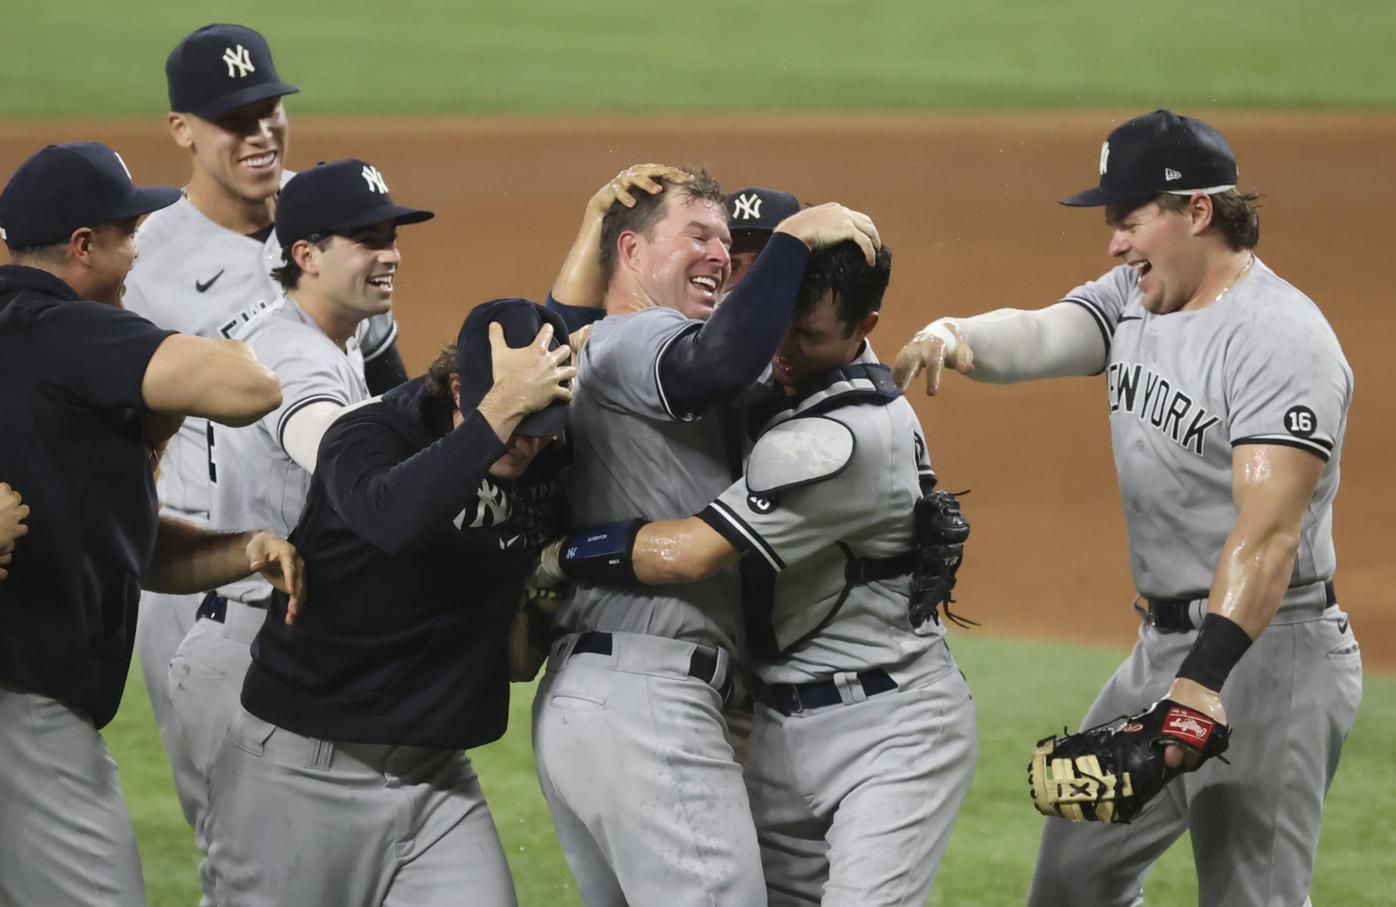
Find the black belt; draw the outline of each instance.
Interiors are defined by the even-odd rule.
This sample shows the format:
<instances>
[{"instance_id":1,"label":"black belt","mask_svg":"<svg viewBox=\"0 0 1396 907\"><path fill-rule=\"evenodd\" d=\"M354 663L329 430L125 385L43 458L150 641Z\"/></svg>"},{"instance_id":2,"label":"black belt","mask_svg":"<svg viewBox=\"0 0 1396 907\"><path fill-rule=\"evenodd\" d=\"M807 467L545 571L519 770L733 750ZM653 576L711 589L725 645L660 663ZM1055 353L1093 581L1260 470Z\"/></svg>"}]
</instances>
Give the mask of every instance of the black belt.
<instances>
[{"instance_id":1,"label":"black belt","mask_svg":"<svg viewBox=\"0 0 1396 907\"><path fill-rule=\"evenodd\" d=\"M718 658L716 653L697 646L691 654L687 672L689 676L712 686L718 671ZM609 656L613 650L613 636L610 632L589 631L579 634L572 648L573 653L589 653ZM731 690L731 670L721 687L715 687L725 701Z\"/></svg>"},{"instance_id":2,"label":"black belt","mask_svg":"<svg viewBox=\"0 0 1396 907\"><path fill-rule=\"evenodd\" d=\"M225 622L228 599L218 593L210 591L202 599L196 611L196 619L208 619L221 623ZM266 600L258 602L239 602L249 607L265 609L269 606Z\"/></svg>"},{"instance_id":3,"label":"black belt","mask_svg":"<svg viewBox=\"0 0 1396 907\"><path fill-rule=\"evenodd\" d=\"M1141 599L1147 610L1147 622L1162 633L1190 632L1199 628L1193 623L1191 612L1191 603L1197 599L1165 599L1155 600ZM1325 601L1329 607L1337 603L1333 581L1324 582Z\"/></svg>"},{"instance_id":4,"label":"black belt","mask_svg":"<svg viewBox=\"0 0 1396 907\"><path fill-rule=\"evenodd\" d=\"M836 704L842 701L837 684L831 679L797 684L761 684L757 685L758 699L786 716L813 709ZM857 678L866 696L870 697L897 689L899 684L881 667L857 673Z\"/></svg>"}]
</instances>

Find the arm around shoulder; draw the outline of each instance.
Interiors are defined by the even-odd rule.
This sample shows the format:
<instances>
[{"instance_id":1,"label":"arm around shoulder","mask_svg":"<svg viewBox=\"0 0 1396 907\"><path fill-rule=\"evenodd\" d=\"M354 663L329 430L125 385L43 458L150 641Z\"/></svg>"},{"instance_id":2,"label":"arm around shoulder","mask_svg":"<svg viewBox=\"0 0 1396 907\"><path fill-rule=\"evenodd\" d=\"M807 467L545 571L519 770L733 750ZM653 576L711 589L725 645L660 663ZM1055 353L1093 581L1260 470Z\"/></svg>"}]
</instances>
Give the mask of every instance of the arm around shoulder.
<instances>
[{"instance_id":1,"label":"arm around shoulder","mask_svg":"<svg viewBox=\"0 0 1396 907\"><path fill-rule=\"evenodd\" d=\"M247 345L238 340L215 340L184 334L172 334L161 343L147 365L141 388L145 404L155 413L203 417L219 423L235 427L249 425L281 404L281 387L275 373L265 367Z\"/></svg>"}]
</instances>

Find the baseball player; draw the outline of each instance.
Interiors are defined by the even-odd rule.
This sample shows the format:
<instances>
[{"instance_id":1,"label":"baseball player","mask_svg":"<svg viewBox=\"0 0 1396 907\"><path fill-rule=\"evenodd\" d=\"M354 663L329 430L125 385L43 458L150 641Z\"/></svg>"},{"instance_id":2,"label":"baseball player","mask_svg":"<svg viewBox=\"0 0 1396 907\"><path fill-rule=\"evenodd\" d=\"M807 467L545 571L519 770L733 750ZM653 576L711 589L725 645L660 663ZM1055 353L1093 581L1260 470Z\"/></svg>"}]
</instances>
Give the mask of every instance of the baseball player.
<instances>
[{"instance_id":1,"label":"baseball player","mask_svg":"<svg viewBox=\"0 0 1396 907\"><path fill-rule=\"evenodd\" d=\"M534 736L539 775L565 853L586 904L761 904L765 899L756 838L740 769L726 740L720 710L731 658L741 642L736 576L729 570L699 584L641 592L574 583L556 620L562 631L534 700ZM854 238L870 259L878 240L870 219L835 204L811 209L785 221L731 301L714 310L729 271L728 234L722 189L706 172L694 172L657 195L641 194L632 207L614 203L603 218L600 249L606 312L583 349L568 428L575 459L568 490L573 517L583 524L599 524L640 512L668 518L693 513L730 483L726 422L719 406L755 381L781 341L809 250Z\"/></svg>"},{"instance_id":2,"label":"baseball player","mask_svg":"<svg viewBox=\"0 0 1396 907\"><path fill-rule=\"evenodd\" d=\"M346 408L369 398L357 333L362 320L388 310L400 256L396 246L396 226L430 219L433 213L394 205L380 171L362 160L343 160L316 166L294 176L281 192L276 230L287 261L276 273L284 295L232 330L281 379L283 404L249 427L219 433L213 460L212 523L217 527L264 525L287 535L299 519L310 484L320 440L327 426ZM207 781L210 764L236 710L250 657L248 647L265 617L271 585L254 576L205 595L198 612L200 618L181 643L169 666L169 691L184 753ZM196 839L207 850L201 824L196 822ZM206 892L213 889L212 879L203 880Z\"/></svg>"},{"instance_id":3,"label":"baseball player","mask_svg":"<svg viewBox=\"0 0 1396 907\"><path fill-rule=\"evenodd\" d=\"M240 343L175 334L121 309L122 287L136 254L133 236L139 218L178 199L177 189L135 187L121 157L102 144L82 142L47 146L24 162L0 193L0 228L15 264L0 267L0 420L5 426L0 472L24 489L35 510L0 594L0 846L0 904L143 905L144 897L139 861L114 762L99 732L115 715L129 670L139 588L186 593L262 570L299 599L299 570L293 548L268 533L215 534L156 514L154 454L184 416L194 415L226 424L248 424L281 403L277 379Z\"/></svg>"},{"instance_id":4,"label":"baseball player","mask_svg":"<svg viewBox=\"0 0 1396 907\"><path fill-rule=\"evenodd\" d=\"M0 482L0 580L6 579L7 573L4 568L11 560L15 542L29 531L26 522L30 509L23 502L22 496L6 483Z\"/></svg>"},{"instance_id":5,"label":"baseball player","mask_svg":"<svg viewBox=\"0 0 1396 907\"><path fill-rule=\"evenodd\" d=\"M192 173L181 199L147 219L136 237L140 256L127 281L126 307L163 327L211 338L225 338L255 311L281 295L270 271L281 263L281 251L272 227L277 193L289 175L284 169L288 126L281 98L300 89L280 79L265 39L253 29L221 23L200 28L182 39L165 62L170 108L167 127L175 143L188 155ZM204 779L186 757L172 718L168 684L169 663L180 642L195 622L200 596L172 597L148 594L137 629L137 648L152 706L186 819L194 825L203 801ZM158 489L163 511L204 526L210 517L216 432L205 420L189 419L171 441L163 457ZM406 378L392 342L397 332L389 314L366 321L360 340L370 390L380 392Z\"/></svg>"},{"instance_id":6,"label":"baseball player","mask_svg":"<svg viewBox=\"0 0 1396 907\"><path fill-rule=\"evenodd\" d=\"M515 904L511 876L479 782L464 750L495 740L506 730L509 684L505 639L537 551L556 530L554 465L535 462L565 425L569 349L552 338L566 330L557 315L524 299L504 299L478 306L463 323L449 372L440 368L340 417L325 434L308 500L293 535L304 553L315 604L288 627L285 595L275 594L253 650L240 710L219 750L210 786L210 858L215 864L220 903L255 906L288 904L380 905Z\"/></svg>"},{"instance_id":7,"label":"baseball player","mask_svg":"<svg viewBox=\"0 0 1396 907\"><path fill-rule=\"evenodd\" d=\"M1060 303L1035 311L1004 309L970 318L941 319L927 326L897 357L902 386L925 367L929 392L938 389L943 366L993 383L1105 372L1114 450L1129 535L1130 560L1142 622L1139 641L1087 713L1083 727L1137 712L1165 697L1232 729L1228 764L1215 759L1173 781L1130 825L1073 824L1055 817L1046 821L1030 896L1031 905L1138 904L1150 864L1185 830L1190 829L1202 905L1306 904L1326 793L1362 695L1360 655L1346 616L1334 602L1332 511L1353 377L1336 338L1316 305L1254 255L1259 225L1252 196L1236 191L1237 161L1223 136L1203 122L1162 110L1129 120L1111 133L1100 151L1100 185L1063 200L1069 206L1105 206L1110 254L1122 262L1100 278L1070 290ZM1164 757L1177 768L1185 751L1170 745Z\"/></svg>"},{"instance_id":8,"label":"baseball player","mask_svg":"<svg viewBox=\"0 0 1396 907\"><path fill-rule=\"evenodd\" d=\"M745 772L770 904L923 905L969 783L977 747L974 701L945 644L935 602L912 593L921 552L945 541L934 531L918 531L923 510L954 498L928 494L935 482L917 417L867 345L891 268L885 245L870 268L855 245L846 243L811 255L789 333L772 363L773 388L785 390L754 410L769 412L746 464L746 474L695 517L654 522L632 521L577 532L563 545L562 576L613 585L690 582L712 576L744 555L760 571L744 577L746 617L759 701ZM949 560L935 562L951 586L962 537Z\"/></svg>"}]
</instances>

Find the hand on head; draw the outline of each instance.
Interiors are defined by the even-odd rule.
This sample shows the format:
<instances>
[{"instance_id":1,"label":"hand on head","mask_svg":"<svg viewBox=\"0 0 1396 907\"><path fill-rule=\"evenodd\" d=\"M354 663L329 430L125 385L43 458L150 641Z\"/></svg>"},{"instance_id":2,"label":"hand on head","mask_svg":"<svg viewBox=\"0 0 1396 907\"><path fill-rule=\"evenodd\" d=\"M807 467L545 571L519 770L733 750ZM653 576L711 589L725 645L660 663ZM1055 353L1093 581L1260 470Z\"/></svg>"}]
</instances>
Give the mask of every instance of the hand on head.
<instances>
[{"instance_id":1,"label":"hand on head","mask_svg":"<svg viewBox=\"0 0 1396 907\"><path fill-rule=\"evenodd\" d=\"M633 207L637 202L634 192L638 189L655 196L664 191L666 185L686 182L692 176L688 171L662 164L647 163L633 165L620 173L600 188L588 202L587 210L589 215L599 218L616 202L628 208Z\"/></svg>"},{"instance_id":2,"label":"hand on head","mask_svg":"<svg viewBox=\"0 0 1396 907\"><path fill-rule=\"evenodd\" d=\"M877 251L881 246L881 240L876 227L869 216L836 203L826 203L801 210L783 221L776 227L775 232L786 233L796 237L812 250L824 248L849 240L856 242L862 248L869 266L875 265Z\"/></svg>"},{"instance_id":3,"label":"hand on head","mask_svg":"<svg viewBox=\"0 0 1396 907\"><path fill-rule=\"evenodd\" d=\"M564 343L550 349L554 330L552 324L544 324L532 342L521 348L510 348L500 322L491 322L488 327L494 384L486 399L499 395L510 399L519 414L526 414L541 410L556 400L570 401L572 394L570 381L576 374L576 368L566 364L572 353L571 347Z\"/></svg>"}]
</instances>

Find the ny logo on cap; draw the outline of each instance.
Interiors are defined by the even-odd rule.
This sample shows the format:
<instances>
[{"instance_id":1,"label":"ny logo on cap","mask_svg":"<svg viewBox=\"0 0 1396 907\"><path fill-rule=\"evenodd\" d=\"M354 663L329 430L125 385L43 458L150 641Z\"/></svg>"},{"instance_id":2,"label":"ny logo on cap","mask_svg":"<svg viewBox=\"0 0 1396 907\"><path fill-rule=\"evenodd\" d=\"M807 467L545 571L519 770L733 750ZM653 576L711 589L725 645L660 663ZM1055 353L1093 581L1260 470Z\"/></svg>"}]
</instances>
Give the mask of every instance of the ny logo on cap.
<instances>
[{"instance_id":1,"label":"ny logo on cap","mask_svg":"<svg viewBox=\"0 0 1396 907\"><path fill-rule=\"evenodd\" d=\"M1182 178L1182 174L1179 172L1171 168L1165 168L1165 181L1174 181Z\"/></svg>"},{"instance_id":2,"label":"ny logo on cap","mask_svg":"<svg viewBox=\"0 0 1396 907\"><path fill-rule=\"evenodd\" d=\"M365 180L370 190L375 191L381 194L387 194L388 188L380 172L377 168L371 165L365 165L362 170L362 176Z\"/></svg>"},{"instance_id":3,"label":"ny logo on cap","mask_svg":"<svg viewBox=\"0 0 1396 907\"><path fill-rule=\"evenodd\" d=\"M734 202L733 218L743 220L754 220L760 218L760 210L763 200L760 196L754 193L750 193L736 198Z\"/></svg>"},{"instance_id":4,"label":"ny logo on cap","mask_svg":"<svg viewBox=\"0 0 1396 907\"><path fill-rule=\"evenodd\" d=\"M1102 142L1099 161L1099 174L1104 176L1107 172L1107 163L1110 150L1108 141Z\"/></svg>"},{"instance_id":5,"label":"ny logo on cap","mask_svg":"<svg viewBox=\"0 0 1396 907\"><path fill-rule=\"evenodd\" d=\"M222 60L228 67L227 73L229 78L241 78L245 77L256 69L251 60L250 53L243 45L239 44L235 48L229 47L223 52Z\"/></svg>"}]
</instances>

